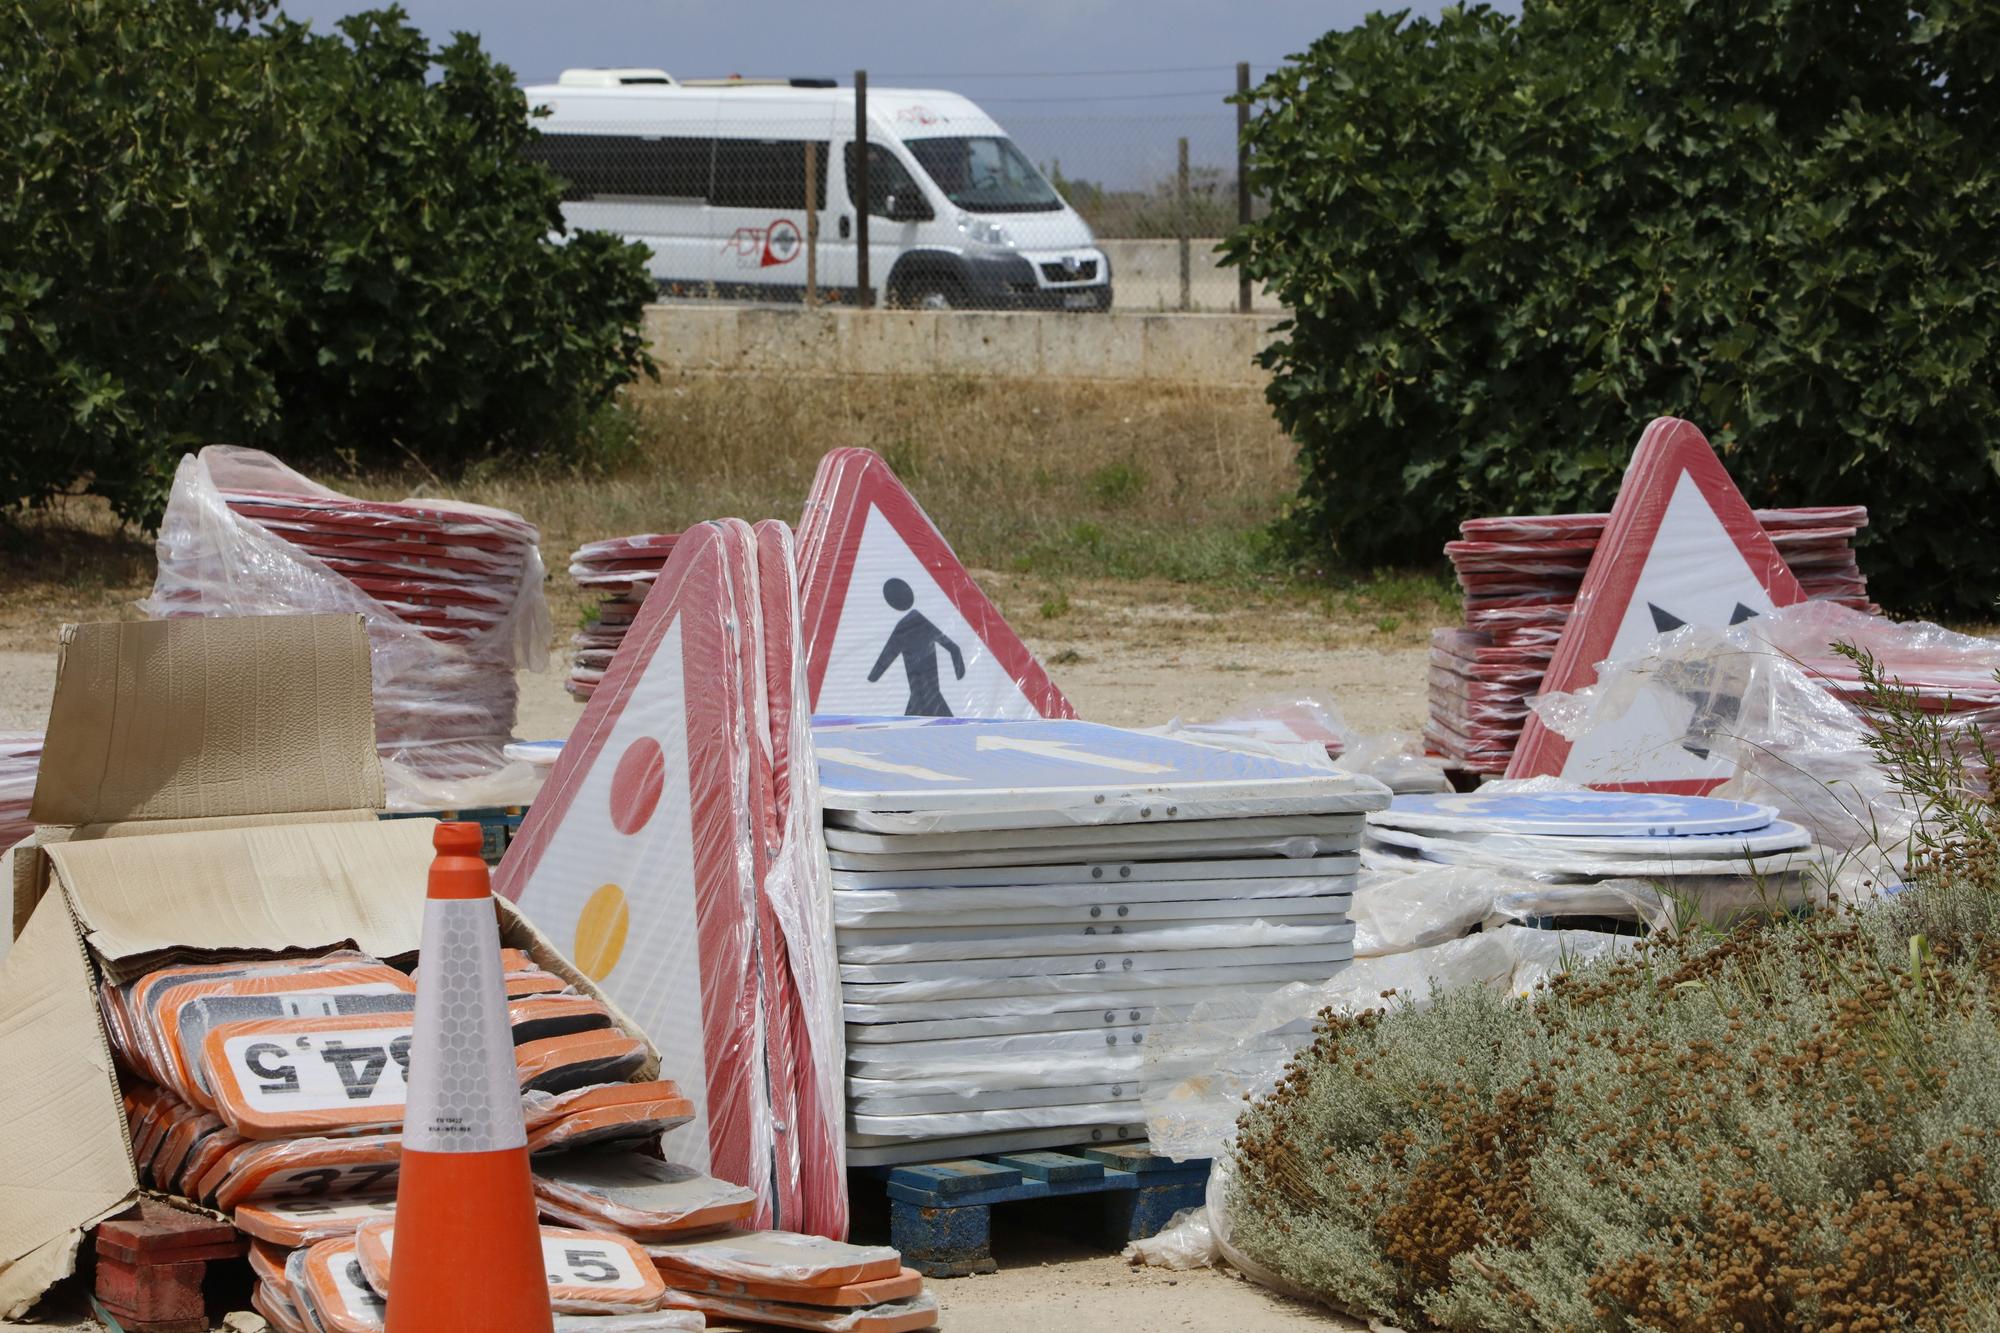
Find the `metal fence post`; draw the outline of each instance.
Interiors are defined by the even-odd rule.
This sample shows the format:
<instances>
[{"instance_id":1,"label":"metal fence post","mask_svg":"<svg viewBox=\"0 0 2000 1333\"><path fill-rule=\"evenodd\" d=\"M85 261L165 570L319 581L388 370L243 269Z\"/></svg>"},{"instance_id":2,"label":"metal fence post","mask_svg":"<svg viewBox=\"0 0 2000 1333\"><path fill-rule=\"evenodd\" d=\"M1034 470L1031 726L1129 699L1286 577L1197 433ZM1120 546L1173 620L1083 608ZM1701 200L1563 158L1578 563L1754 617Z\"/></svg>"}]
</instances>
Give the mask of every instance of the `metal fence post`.
<instances>
[{"instance_id":1,"label":"metal fence post","mask_svg":"<svg viewBox=\"0 0 2000 1333\"><path fill-rule=\"evenodd\" d=\"M817 281L817 254L819 202L817 184L819 145L816 140L806 139L805 144L806 253L806 281L804 301L810 308L819 304Z\"/></svg>"},{"instance_id":2,"label":"metal fence post","mask_svg":"<svg viewBox=\"0 0 2000 1333\"><path fill-rule=\"evenodd\" d=\"M870 196L867 97L867 74L865 70L856 70L854 75L855 107L852 190L855 196L856 220L855 226L857 303L863 308L872 308L874 300L870 268Z\"/></svg>"},{"instance_id":3,"label":"metal fence post","mask_svg":"<svg viewBox=\"0 0 2000 1333\"><path fill-rule=\"evenodd\" d=\"M1179 281L1179 310L1186 311L1191 310L1191 269L1189 139L1183 135L1178 141L1178 157L1176 211L1176 232L1178 239Z\"/></svg>"},{"instance_id":4,"label":"metal fence post","mask_svg":"<svg viewBox=\"0 0 2000 1333\"><path fill-rule=\"evenodd\" d=\"M1237 131L1237 222L1240 227L1251 222L1251 195L1248 171L1249 163L1247 136L1249 121L1249 108L1247 100L1239 100L1236 107ZM1252 309L1251 281L1248 272L1239 268L1238 310L1247 315ZM1250 89L1249 62L1239 62L1237 66L1237 91L1241 99Z\"/></svg>"}]
</instances>

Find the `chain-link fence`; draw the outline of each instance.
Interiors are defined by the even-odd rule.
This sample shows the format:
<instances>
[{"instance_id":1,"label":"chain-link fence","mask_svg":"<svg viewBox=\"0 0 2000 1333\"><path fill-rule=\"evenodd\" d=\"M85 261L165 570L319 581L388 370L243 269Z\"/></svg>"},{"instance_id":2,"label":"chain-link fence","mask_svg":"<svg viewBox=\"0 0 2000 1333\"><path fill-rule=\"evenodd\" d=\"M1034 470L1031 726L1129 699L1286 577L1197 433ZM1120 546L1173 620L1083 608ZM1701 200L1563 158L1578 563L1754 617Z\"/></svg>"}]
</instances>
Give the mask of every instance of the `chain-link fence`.
<instances>
[{"instance_id":1,"label":"chain-link fence","mask_svg":"<svg viewBox=\"0 0 2000 1333\"><path fill-rule=\"evenodd\" d=\"M582 70L528 91L532 104L549 108L535 152L566 184L563 212L571 227L614 232L646 245L663 297L969 308L1218 312L1275 308L1220 264L1215 245L1257 205L1239 188L1238 111L1221 88L1168 94L1063 93L990 97L892 86L858 87L825 80L673 80L656 71ZM859 153L858 101L869 151Z\"/></svg>"}]
</instances>

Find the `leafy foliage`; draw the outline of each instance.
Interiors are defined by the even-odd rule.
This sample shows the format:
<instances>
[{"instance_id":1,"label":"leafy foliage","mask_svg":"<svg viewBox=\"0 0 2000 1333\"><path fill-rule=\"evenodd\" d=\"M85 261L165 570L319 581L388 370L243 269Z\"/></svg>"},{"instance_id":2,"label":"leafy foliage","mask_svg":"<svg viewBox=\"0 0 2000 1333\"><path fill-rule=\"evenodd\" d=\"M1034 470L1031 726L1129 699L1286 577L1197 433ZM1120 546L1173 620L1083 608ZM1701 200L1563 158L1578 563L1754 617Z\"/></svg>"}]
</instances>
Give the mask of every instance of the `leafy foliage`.
<instances>
[{"instance_id":1,"label":"leafy foliage","mask_svg":"<svg viewBox=\"0 0 2000 1333\"><path fill-rule=\"evenodd\" d=\"M1643 424L1665 413L1701 424L1754 504L1868 502L1875 526L1865 559L1881 595L1905 605L1989 609L2000 561L2000 8L1948 0L1861 6L1836 0L1744 0L1726 5L1667 0L1528 0L1519 19L1480 6L1447 8L1436 21L1376 14L1351 31L1330 32L1251 94L1261 106L1250 130L1254 180L1271 211L1229 241L1226 252L1294 312L1266 354L1273 409L1298 446L1304 482L1294 517L1300 535L1367 562L1430 558L1466 515L1607 508Z\"/></svg>"},{"instance_id":2,"label":"leafy foliage","mask_svg":"<svg viewBox=\"0 0 2000 1333\"><path fill-rule=\"evenodd\" d=\"M124 517L155 517L179 453L215 441L263 445L294 461L409 462L450 469L481 458L575 449L596 410L648 365L637 322L651 290L638 249L593 233L557 242L559 185L521 152L535 133L512 75L463 33L437 51L394 8L343 19L342 37L316 34L278 13L273 0L11 0L0 12L0 332L0 504L43 501L80 483L108 497Z\"/></svg>"}]
</instances>

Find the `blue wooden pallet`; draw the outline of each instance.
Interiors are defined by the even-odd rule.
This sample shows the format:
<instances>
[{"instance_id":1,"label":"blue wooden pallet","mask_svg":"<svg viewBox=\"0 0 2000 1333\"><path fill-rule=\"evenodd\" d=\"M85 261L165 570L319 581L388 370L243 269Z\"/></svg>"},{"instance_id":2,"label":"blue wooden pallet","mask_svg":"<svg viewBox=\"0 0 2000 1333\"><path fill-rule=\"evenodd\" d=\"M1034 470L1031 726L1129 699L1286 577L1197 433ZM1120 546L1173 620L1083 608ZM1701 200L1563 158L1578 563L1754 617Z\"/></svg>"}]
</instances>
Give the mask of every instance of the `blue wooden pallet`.
<instances>
[{"instance_id":1,"label":"blue wooden pallet","mask_svg":"<svg viewBox=\"0 0 2000 1333\"><path fill-rule=\"evenodd\" d=\"M990 1251L993 1207L1066 1196L1096 1196L1095 1205L1076 1209L1069 1219L1110 1249L1157 1233L1178 1210L1203 1203L1210 1164L1206 1159L1179 1163L1152 1154L1144 1142L1058 1150L1002 1153L924 1164L859 1168L854 1175L887 1182L891 1242L902 1254L905 1263L929 1277L949 1277L997 1271Z\"/></svg>"}]
</instances>

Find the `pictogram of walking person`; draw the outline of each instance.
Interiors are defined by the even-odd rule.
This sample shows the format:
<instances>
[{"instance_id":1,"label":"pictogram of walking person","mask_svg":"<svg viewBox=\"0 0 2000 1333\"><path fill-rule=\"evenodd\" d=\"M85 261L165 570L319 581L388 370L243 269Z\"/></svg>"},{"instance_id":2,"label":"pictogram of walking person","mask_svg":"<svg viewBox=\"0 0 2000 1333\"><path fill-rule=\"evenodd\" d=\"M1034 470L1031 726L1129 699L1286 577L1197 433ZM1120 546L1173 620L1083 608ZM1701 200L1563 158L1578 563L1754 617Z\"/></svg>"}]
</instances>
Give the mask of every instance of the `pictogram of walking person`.
<instances>
[{"instance_id":1,"label":"pictogram of walking person","mask_svg":"<svg viewBox=\"0 0 2000 1333\"><path fill-rule=\"evenodd\" d=\"M947 717L954 716L940 689L936 649L943 648L951 657L955 679L965 678L964 658L958 645L914 607L914 594L908 583L898 578L890 578L883 584L883 595L890 608L903 613L867 678L870 683L878 681L893 661L901 657L910 692L905 715Z\"/></svg>"}]
</instances>

